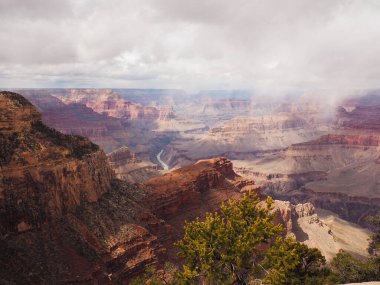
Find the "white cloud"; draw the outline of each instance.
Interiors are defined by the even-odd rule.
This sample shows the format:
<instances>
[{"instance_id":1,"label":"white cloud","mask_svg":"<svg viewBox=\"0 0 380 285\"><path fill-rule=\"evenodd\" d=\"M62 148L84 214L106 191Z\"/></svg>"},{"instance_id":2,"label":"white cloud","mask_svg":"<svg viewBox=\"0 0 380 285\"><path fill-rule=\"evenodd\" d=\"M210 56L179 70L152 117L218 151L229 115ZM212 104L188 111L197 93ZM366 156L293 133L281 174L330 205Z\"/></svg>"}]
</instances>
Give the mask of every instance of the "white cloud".
<instances>
[{"instance_id":1,"label":"white cloud","mask_svg":"<svg viewBox=\"0 0 380 285\"><path fill-rule=\"evenodd\" d=\"M375 88L379 87L380 61L378 54L380 47L380 5L378 1L330 0L294 0L284 1L238 0L234 1L204 0L185 1L179 0L76 0L0 0L0 86L5 87L139 87L144 88L157 87L196 89L209 88L213 89L230 88Z\"/></svg>"}]
</instances>

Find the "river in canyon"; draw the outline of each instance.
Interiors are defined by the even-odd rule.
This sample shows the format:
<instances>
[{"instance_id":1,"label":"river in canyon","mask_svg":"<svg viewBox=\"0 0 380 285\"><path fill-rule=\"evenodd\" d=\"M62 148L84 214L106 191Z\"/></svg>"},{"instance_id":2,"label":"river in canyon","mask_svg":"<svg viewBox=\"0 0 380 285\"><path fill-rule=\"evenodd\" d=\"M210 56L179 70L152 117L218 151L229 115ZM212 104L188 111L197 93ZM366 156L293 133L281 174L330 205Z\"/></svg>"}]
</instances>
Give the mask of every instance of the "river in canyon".
<instances>
[{"instance_id":1,"label":"river in canyon","mask_svg":"<svg viewBox=\"0 0 380 285\"><path fill-rule=\"evenodd\" d=\"M169 166L163 161L161 160L161 156L164 150L162 149L157 155L156 157L159 163L160 163L164 170L169 170Z\"/></svg>"}]
</instances>

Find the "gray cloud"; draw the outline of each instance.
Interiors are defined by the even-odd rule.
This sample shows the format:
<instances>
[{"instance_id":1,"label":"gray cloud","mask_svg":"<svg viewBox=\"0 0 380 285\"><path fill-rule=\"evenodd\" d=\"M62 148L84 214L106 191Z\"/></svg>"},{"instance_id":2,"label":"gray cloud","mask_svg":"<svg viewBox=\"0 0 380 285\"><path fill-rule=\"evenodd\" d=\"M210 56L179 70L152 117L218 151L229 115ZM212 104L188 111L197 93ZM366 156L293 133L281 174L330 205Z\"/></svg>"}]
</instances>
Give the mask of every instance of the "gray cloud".
<instances>
[{"instance_id":1,"label":"gray cloud","mask_svg":"<svg viewBox=\"0 0 380 285\"><path fill-rule=\"evenodd\" d=\"M266 89L275 88L305 89L320 88L378 88L380 71L380 5L378 1L332 0L294 0L284 1L238 0L234 1L204 0L185 1L173 0L75 0L0 0L0 87L74 87L78 86L109 87L155 87L197 89L246 88Z\"/></svg>"}]
</instances>

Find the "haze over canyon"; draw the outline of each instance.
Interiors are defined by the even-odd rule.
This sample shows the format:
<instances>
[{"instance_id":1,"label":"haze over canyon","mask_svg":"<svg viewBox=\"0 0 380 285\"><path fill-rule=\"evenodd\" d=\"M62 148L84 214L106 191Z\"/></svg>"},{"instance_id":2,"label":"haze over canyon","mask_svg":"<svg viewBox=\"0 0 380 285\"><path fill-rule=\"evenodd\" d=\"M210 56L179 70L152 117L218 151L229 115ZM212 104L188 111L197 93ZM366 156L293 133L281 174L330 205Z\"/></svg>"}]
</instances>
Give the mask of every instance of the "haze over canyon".
<instances>
[{"instance_id":1,"label":"haze over canyon","mask_svg":"<svg viewBox=\"0 0 380 285\"><path fill-rule=\"evenodd\" d=\"M321 285L380 281L380 1L337 0L235 1L201 0L0 0L0 285L41 284L222 285Z\"/></svg>"}]
</instances>

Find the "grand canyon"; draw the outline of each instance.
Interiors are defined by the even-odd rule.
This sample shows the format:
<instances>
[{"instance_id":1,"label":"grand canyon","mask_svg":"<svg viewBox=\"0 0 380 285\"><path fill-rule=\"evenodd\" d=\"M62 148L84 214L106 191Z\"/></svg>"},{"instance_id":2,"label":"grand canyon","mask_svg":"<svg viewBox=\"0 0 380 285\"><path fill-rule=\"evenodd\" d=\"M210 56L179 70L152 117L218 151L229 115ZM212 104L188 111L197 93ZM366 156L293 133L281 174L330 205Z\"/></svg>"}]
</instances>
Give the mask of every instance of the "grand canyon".
<instances>
[{"instance_id":1,"label":"grand canyon","mask_svg":"<svg viewBox=\"0 0 380 285\"><path fill-rule=\"evenodd\" d=\"M366 256L371 227L366 218L380 209L380 190L377 177L380 170L379 157L380 119L378 109L380 98L376 95L345 98L336 105L323 106L317 99L306 104L303 96L264 101L258 96L238 92L234 94L198 94L196 102L181 90L153 90L71 89L20 89L0 93L1 119L1 248L1 282L30 283L126 284L150 265L160 265L166 261L181 262L173 243L182 236L184 223L215 210L229 199L240 199L244 193L252 191L262 197L273 196L276 222L283 225L287 234L310 246L319 248L328 261L342 248L357 256Z\"/></svg>"},{"instance_id":2,"label":"grand canyon","mask_svg":"<svg viewBox=\"0 0 380 285\"><path fill-rule=\"evenodd\" d=\"M380 284L380 1L328 0L259 1L174 0L0 0L0 285L300 285Z\"/></svg>"}]
</instances>

